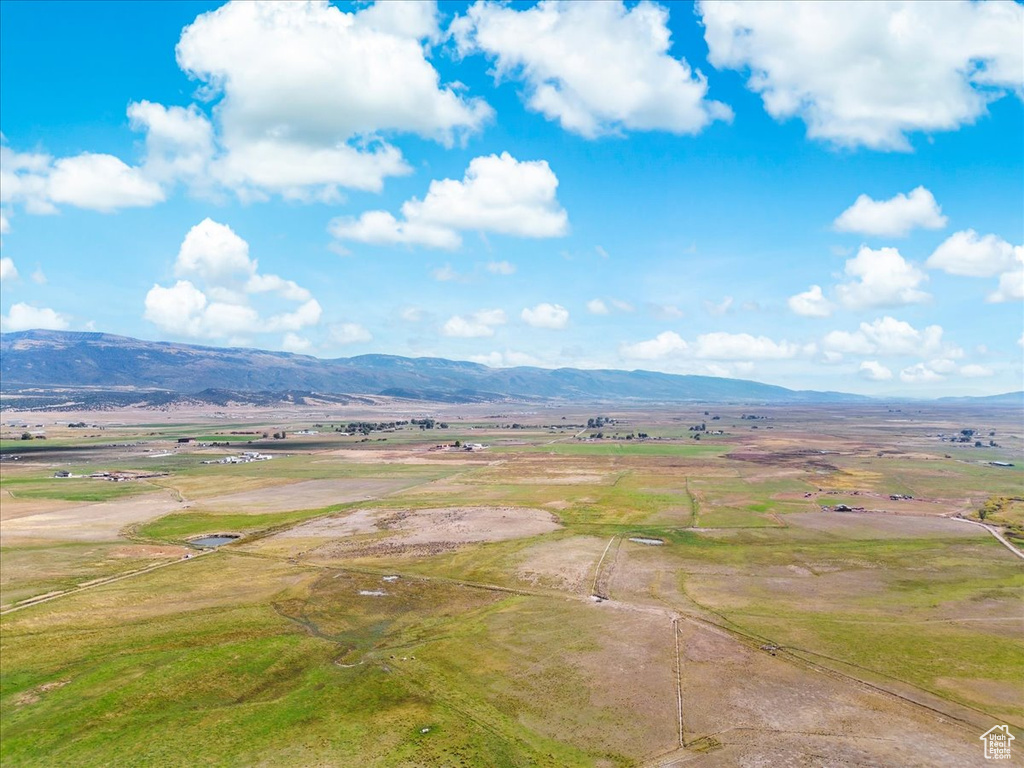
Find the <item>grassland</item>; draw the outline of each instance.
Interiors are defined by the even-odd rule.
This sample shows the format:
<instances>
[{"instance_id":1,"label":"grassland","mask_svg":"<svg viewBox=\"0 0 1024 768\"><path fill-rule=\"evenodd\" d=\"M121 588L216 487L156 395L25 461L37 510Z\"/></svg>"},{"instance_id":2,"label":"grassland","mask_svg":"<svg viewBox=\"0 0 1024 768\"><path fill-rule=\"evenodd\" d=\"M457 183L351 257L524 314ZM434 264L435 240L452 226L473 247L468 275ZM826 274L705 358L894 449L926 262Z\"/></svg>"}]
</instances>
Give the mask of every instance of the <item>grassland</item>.
<instances>
[{"instance_id":1,"label":"grassland","mask_svg":"<svg viewBox=\"0 0 1024 768\"><path fill-rule=\"evenodd\" d=\"M739 419L740 409L719 408L722 436L691 440L684 425L710 418L702 410L614 412L619 432L644 431L664 440L581 440L551 424L586 422L587 413L459 414L453 409L435 414L454 424L450 430L408 430L363 442L332 432L273 441L273 461L235 465L202 464L233 450L178 446L176 437L239 430L296 432L319 421L381 420L389 414L264 414L262 418L131 423L125 414L111 414L104 444L123 443L144 427L147 439L133 447L107 447L54 428L46 446L3 463L0 649L0 761L4 766L107 765L628 766L684 758L716 764L805 762L967 766L977 762L977 734L1001 721L1024 737L1023 563L980 527L949 520L950 515L974 516L993 498L985 522L1012 530L1017 521L1023 439L1011 414L998 411L922 413L916 420L879 410L848 414L804 409L768 410L756 431ZM963 425L999 432L1001 450L950 449L935 436ZM52 477L54 470L152 469L166 476L122 483ZM243 538L215 552L185 559L191 537L227 531ZM430 450L457 440L489 445L484 451ZM866 508L862 513L825 512L839 503ZM121 525L93 528L90 514ZM915 751L905 751L907 733L918 734ZM5 460L23 446L4 442Z\"/></svg>"}]
</instances>

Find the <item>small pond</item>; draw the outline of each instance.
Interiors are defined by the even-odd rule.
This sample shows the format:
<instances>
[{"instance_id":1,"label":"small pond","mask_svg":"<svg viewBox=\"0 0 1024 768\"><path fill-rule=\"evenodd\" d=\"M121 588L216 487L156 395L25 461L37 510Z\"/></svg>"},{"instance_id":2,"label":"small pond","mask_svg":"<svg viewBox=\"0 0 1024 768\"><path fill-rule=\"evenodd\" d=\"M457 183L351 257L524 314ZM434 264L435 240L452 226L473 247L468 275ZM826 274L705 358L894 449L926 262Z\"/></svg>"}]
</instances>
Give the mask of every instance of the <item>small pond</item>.
<instances>
[{"instance_id":1,"label":"small pond","mask_svg":"<svg viewBox=\"0 0 1024 768\"><path fill-rule=\"evenodd\" d=\"M241 537L235 535L213 535L191 540L189 543L193 546L204 548L215 548L235 541Z\"/></svg>"}]
</instances>

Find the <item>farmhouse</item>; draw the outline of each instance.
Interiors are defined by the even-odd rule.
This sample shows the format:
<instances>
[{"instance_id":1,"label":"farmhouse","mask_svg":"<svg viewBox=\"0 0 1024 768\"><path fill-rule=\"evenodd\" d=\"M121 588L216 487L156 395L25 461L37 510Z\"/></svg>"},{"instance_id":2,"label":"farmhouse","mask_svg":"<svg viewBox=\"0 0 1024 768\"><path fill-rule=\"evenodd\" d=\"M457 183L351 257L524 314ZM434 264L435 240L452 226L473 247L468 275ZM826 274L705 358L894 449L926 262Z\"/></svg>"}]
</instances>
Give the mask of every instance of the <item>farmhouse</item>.
<instances>
[{"instance_id":1,"label":"farmhouse","mask_svg":"<svg viewBox=\"0 0 1024 768\"><path fill-rule=\"evenodd\" d=\"M236 456L228 456L218 459L205 460L200 463L204 464L240 464L261 461L265 461L273 459L273 455L262 454L255 451L246 451Z\"/></svg>"}]
</instances>

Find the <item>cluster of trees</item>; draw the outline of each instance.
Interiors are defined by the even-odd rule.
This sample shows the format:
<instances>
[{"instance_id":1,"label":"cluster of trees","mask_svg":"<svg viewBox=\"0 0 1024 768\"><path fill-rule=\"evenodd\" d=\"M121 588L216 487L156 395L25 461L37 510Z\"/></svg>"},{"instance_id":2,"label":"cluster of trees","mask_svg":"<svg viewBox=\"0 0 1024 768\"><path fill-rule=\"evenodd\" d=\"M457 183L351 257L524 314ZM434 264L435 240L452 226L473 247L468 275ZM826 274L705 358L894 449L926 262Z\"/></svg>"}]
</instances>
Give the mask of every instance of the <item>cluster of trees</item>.
<instances>
[{"instance_id":1,"label":"cluster of trees","mask_svg":"<svg viewBox=\"0 0 1024 768\"><path fill-rule=\"evenodd\" d=\"M351 435L358 433L365 435L369 435L373 431L393 430L410 422L404 420L399 421L385 422L351 422L344 426L335 427L335 431Z\"/></svg>"},{"instance_id":2,"label":"cluster of trees","mask_svg":"<svg viewBox=\"0 0 1024 768\"><path fill-rule=\"evenodd\" d=\"M997 515L1002 512L1005 508L1016 502L1024 501L1024 497L1018 497L992 496L986 501L978 511L978 517L983 521L990 516ZM1015 528L1019 527L1011 524L1010 528Z\"/></svg>"},{"instance_id":3,"label":"cluster of trees","mask_svg":"<svg viewBox=\"0 0 1024 768\"><path fill-rule=\"evenodd\" d=\"M432 418L425 418L421 419L412 419L410 423L413 425L418 426L422 429L434 429L436 427L440 429L446 429L450 426L445 422L437 422Z\"/></svg>"},{"instance_id":4,"label":"cluster of trees","mask_svg":"<svg viewBox=\"0 0 1024 768\"><path fill-rule=\"evenodd\" d=\"M975 439L980 435L975 429L961 429L959 437L955 437L951 439L952 442L965 443L973 443L975 447L985 447L984 442L980 439ZM989 447L998 447L998 443L991 439L987 442ZM995 435L994 430L988 433L990 437Z\"/></svg>"},{"instance_id":5,"label":"cluster of trees","mask_svg":"<svg viewBox=\"0 0 1024 768\"><path fill-rule=\"evenodd\" d=\"M615 423L615 420L604 416L600 416L588 419L587 424L587 429L599 429L606 425L610 425Z\"/></svg>"}]
</instances>

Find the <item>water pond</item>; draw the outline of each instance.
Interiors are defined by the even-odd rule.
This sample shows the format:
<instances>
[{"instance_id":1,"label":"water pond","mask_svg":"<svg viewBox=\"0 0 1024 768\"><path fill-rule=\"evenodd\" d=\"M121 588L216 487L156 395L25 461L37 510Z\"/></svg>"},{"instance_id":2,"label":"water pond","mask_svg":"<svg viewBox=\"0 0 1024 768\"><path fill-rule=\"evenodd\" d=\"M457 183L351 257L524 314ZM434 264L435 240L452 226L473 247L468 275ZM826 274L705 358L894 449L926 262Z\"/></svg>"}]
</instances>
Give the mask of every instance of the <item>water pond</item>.
<instances>
[{"instance_id":1,"label":"water pond","mask_svg":"<svg viewBox=\"0 0 1024 768\"><path fill-rule=\"evenodd\" d=\"M636 543L653 546L659 546L664 544L664 541L661 539L645 537L630 537L629 541Z\"/></svg>"},{"instance_id":2,"label":"water pond","mask_svg":"<svg viewBox=\"0 0 1024 768\"><path fill-rule=\"evenodd\" d=\"M234 535L213 535L191 540L189 543L193 546L204 548L215 548L235 541L241 537Z\"/></svg>"}]
</instances>

